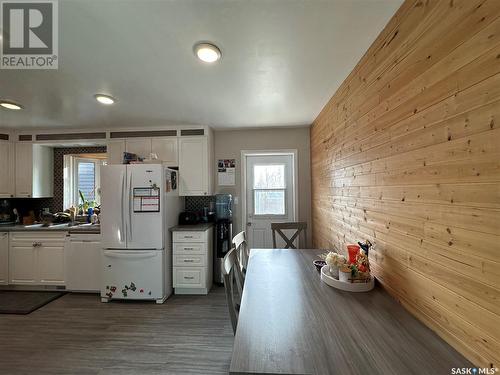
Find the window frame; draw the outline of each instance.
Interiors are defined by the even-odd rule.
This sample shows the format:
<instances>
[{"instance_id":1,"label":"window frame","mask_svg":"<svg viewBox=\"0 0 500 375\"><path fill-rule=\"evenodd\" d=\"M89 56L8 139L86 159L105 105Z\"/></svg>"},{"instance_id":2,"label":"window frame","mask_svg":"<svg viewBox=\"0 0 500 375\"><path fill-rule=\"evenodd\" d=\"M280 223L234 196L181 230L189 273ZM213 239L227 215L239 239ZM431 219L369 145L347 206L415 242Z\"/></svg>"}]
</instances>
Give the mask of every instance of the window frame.
<instances>
[{"instance_id":1,"label":"window frame","mask_svg":"<svg viewBox=\"0 0 500 375\"><path fill-rule=\"evenodd\" d=\"M78 179L78 167L79 163L88 163L90 162L94 164L94 177L95 201L98 206L100 203L100 167L106 164L106 160L97 158L85 157L81 155L74 155L69 154L64 155L63 178L63 184L64 188L63 197L63 209L67 209L73 206L78 208L79 204Z\"/></svg>"},{"instance_id":2,"label":"window frame","mask_svg":"<svg viewBox=\"0 0 500 375\"><path fill-rule=\"evenodd\" d=\"M286 175L287 167L282 163L267 163L265 164L254 164L254 170L252 171L253 175L254 183L255 186L255 167L262 166L270 166L274 165L283 166L283 188L258 188L252 187L252 196L251 198L252 202L252 206L253 216L258 217L264 219L268 218L273 219L282 219L288 216L287 191L288 189L286 181L287 181ZM256 191L283 191L283 201L284 214L268 214L270 213L262 214L257 214L255 208L255 195Z\"/></svg>"}]
</instances>

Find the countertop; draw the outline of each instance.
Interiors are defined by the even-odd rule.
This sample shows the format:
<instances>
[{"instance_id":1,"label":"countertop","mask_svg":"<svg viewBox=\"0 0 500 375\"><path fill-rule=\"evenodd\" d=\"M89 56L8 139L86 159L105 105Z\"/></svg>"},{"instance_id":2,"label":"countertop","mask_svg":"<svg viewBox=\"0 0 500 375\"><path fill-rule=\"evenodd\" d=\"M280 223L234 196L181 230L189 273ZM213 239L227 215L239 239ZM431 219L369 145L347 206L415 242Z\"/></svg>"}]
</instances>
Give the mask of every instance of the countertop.
<instances>
[{"instance_id":1,"label":"countertop","mask_svg":"<svg viewBox=\"0 0 500 375\"><path fill-rule=\"evenodd\" d=\"M58 224L50 226L28 225L0 225L0 232L25 231L45 231L49 232L56 231L61 231L73 233L89 233L96 234L100 233L100 225L76 225L70 226L67 224Z\"/></svg>"},{"instance_id":2,"label":"countertop","mask_svg":"<svg viewBox=\"0 0 500 375\"><path fill-rule=\"evenodd\" d=\"M214 225L214 223L199 223L201 224L185 225L178 225L171 228L170 227L170 231L205 231L208 229L212 228Z\"/></svg>"}]
</instances>

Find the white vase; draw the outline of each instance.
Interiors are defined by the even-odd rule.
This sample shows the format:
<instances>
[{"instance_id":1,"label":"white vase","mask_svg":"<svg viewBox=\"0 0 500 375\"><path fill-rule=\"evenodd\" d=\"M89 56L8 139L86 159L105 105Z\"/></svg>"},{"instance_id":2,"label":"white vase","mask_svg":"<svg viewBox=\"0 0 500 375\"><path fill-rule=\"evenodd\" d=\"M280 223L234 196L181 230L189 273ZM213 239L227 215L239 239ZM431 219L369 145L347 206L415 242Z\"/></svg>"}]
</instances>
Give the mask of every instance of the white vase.
<instances>
[{"instance_id":1,"label":"white vase","mask_svg":"<svg viewBox=\"0 0 500 375\"><path fill-rule=\"evenodd\" d=\"M351 272L345 272L339 271L339 280L343 282L350 282Z\"/></svg>"},{"instance_id":2,"label":"white vase","mask_svg":"<svg viewBox=\"0 0 500 375\"><path fill-rule=\"evenodd\" d=\"M331 275L337 279L339 278L339 268L335 266L330 266L329 269Z\"/></svg>"}]
</instances>

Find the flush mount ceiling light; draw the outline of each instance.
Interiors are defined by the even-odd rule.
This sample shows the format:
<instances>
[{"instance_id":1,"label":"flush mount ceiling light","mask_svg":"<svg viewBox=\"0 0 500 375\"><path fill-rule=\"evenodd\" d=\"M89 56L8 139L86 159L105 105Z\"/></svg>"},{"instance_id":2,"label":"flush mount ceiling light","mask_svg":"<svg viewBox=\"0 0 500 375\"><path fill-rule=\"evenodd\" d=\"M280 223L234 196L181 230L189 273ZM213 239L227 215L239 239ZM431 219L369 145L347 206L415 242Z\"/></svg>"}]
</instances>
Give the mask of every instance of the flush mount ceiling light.
<instances>
[{"instance_id":1,"label":"flush mount ceiling light","mask_svg":"<svg viewBox=\"0 0 500 375\"><path fill-rule=\"evenodd\" d=\"M95 99L100 103L106 105L110 105L115 103L116 99L109 95L101 94L98 94L94 95Z\"/></svg>"},{"instance_id":2,"label":"flush mount ceiling light","mask_svg":"<svg viewBox=\"0 0 500 375\"><path fill-rule=\"evenodd\" d=\"M213 63L219 60L222 55L220 49L215 45L210 43L202 42L204 43L199 43L194 46L194 51L196 56L202 61L208 63Z\"/></svg>"},{"instance_id":3,"label":"flush mount ceiling light","mask_svg":"<svg viewBox=\"0 0 500 375\"><path fill-rule=\"evenodd\" d=\"M11 101L1 100L0 101L0 106L2 106L4 108L11 110L20 110L24 108L23 106L17 103Z\"/></svg>"}]
</instances>

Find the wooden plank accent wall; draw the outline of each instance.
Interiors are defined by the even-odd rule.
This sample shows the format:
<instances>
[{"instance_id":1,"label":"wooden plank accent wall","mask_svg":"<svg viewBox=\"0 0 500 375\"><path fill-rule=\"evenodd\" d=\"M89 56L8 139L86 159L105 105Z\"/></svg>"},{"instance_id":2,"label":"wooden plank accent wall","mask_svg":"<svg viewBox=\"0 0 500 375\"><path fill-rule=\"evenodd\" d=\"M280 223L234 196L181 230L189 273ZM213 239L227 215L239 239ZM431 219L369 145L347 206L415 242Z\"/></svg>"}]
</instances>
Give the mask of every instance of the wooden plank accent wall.
<instances>
[{"instance_id":1,"label":"wooden plank accent wall","mask_svg":"<svg viewBox=\"0 0 500 375\"><path fill-rule=\"evenodd\" d=\"M311 128L312 201L313 242L315 247L345 249L345 244L369 238L375 245L370 255L373 271L383 286L409 310L475 364L482 367L500 367L500 46L500 0L409 0L404 3L316 119Z\"/></svg>"}]
</instances>

